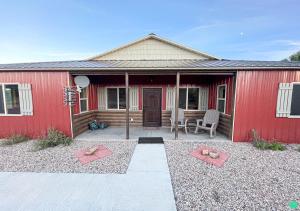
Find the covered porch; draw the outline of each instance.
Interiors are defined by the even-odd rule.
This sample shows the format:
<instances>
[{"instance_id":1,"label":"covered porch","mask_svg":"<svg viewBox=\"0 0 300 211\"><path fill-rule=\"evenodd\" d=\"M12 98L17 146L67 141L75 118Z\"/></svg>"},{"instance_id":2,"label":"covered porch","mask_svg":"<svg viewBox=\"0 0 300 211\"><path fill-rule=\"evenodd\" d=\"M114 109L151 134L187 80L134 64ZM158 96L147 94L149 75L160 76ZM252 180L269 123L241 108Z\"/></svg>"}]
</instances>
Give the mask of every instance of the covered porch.
<instances>
[{"instance_id":1,"label":"covered porch","mask_svg":"<svg viewBox=\"0 0 300 211\"><path fill-rule=\"evenodd\" d=\"M90 85L80 94L78 94L77 104L72 107L72 120L73 136L82 140L94 139L102 140L127 139L136 140L140 137L161 137L165 140L202 140L209 139L209 133L194 134L193 128L186 134L178 126L175 121L175 126L172 134L170 129L172 112L175 114L175 120L178 120L178 113L179 109L184 109L184 117L192 121L203 118L207 109L215 109L220 111L220 116L217 130L217 134L214 140L231 140L232 134L235 86L235 72L192 72L162 71L155 73L147 71L130 71L126 72L105 73L93 72L76 73L72 74L72 78L81 75L86 75L90 80ZM107 123L109 127L102 130L88 131L88 123L94 120Z\"/></svg>"},{"instance_id":2,"label":"covered porch","mask_svg":"<svg viewBox=\"0 0 300 211\"><path fill-rule=\"evenodd\" d=\"M88 130L82 133L76 137L76 140L91 141L113 141L122 140L126 139L126 132L124 127L110 127L104 130L96 130L94 131ZM131 127L129 135L130 139L128 140L137 140L141 137L161 137L165 140L174 140L175 132L171 133L170 128L164 127L153 128L135 127ZM230 140L223 134L217 132L217 136L213 139L209 138L209 134L203 132L195 134L192 132L186 134L182 131L179 131L178 140L193 141L200 141L209 139L214 141L226 141Z\"/></svg>"}]
</instances>

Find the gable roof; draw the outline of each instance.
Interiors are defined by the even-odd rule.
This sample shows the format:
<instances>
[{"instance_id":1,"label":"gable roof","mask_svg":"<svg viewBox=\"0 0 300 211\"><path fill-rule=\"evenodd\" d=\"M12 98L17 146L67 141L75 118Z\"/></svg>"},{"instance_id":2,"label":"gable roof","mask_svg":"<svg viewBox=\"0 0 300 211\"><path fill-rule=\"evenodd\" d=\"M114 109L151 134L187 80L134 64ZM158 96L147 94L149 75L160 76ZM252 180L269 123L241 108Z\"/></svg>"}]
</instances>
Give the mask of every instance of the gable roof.
<instances>
[{"instance_id":1,"label":"gable roof","mask_svg":"<svg viewBox=\"0 0 300 211\"><path fill-rule=\"evenodd\" d=\"M111 50L101 54L94 56L88 60L166 60L171 59L169 60L182 59L190 59L213 60L217 60L218 58L182 45L173 42L166 39L161 38L154 34L150 34L143 38L122 46Z\"/></svg>"}]
</instances>

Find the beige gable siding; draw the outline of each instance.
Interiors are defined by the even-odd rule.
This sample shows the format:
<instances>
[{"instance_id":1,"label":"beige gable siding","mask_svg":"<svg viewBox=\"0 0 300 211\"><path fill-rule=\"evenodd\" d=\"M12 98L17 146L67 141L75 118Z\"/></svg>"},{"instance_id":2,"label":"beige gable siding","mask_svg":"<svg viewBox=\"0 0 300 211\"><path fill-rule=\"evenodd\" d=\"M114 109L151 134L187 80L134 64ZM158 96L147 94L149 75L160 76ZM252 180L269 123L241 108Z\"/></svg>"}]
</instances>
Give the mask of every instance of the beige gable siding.
<instances>
[{"instance_id":1,"label":"beige gable siding","mask_svg":"<svg viewBox=\"0 0 300 211\"><path fill-rule=\"evenodd\" d=\"M98 60L169 60L174 59L172 60L181 59L209 59L205 55L201 55L185 49L152 38L153 39L147 39L117 50L103 55L93 59Z\"/></svg>"}]
</instances>

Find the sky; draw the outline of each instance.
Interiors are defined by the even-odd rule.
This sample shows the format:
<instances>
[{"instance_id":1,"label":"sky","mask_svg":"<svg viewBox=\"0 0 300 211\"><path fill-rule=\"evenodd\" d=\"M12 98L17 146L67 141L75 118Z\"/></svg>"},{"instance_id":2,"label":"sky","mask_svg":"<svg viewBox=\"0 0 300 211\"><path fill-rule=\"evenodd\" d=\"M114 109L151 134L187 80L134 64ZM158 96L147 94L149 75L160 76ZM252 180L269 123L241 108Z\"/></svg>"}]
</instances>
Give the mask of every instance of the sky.
<instances>
[{"instance_id":1,"label":"sky","mask_svg":"<svg viewBox=\"0 0 300 211\"><path fill-rule=\"evenodd\" d=\"M152 33L156 34L161 37L206 53L225 59L262 60L281 60L300 50L300 0L198 0L194 1L186 0L178 0L118 1L109 0L105 1L77 0L33 0L6 1L0 0L0 63L32 62L86 59L90 57L131 42Z\"/></svg>"}]
</instances>

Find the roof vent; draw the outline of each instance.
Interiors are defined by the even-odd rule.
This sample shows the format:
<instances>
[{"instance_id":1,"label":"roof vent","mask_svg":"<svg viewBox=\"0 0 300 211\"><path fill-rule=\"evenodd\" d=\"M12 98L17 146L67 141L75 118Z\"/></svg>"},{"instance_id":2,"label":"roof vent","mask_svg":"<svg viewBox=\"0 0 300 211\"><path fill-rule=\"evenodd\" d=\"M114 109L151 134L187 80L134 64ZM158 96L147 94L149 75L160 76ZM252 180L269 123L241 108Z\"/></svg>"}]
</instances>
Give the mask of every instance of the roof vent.
<instances>
[{"instance_id":1,"label":"roof vent","mask_svg":"<svg viewBox=\"0 0 300 211\"><path fill-rule=\"evenodd\" d=\"M150 33L149 36L156 36L156 34L154 33Z\"/></svg>"}]
</instances>

